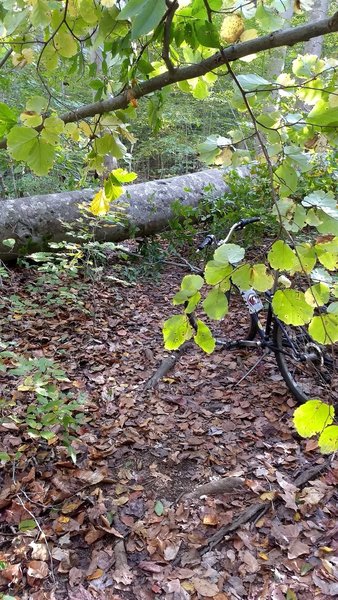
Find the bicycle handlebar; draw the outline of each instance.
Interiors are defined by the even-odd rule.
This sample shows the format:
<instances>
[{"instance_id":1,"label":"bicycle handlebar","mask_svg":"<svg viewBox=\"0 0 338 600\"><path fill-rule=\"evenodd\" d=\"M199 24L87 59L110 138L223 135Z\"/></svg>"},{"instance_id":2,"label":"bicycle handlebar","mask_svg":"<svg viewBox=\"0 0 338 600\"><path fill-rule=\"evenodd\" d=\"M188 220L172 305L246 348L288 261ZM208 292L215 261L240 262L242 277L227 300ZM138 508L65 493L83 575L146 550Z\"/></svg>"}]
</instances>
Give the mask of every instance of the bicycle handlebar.
<instances>
[{"instance_id":1,"label":"bicycle handlebar","mask_svg":"<svg viewBox=\"0 0 338 600\"><path fill-rule=\"evenodd\" d=\"M260 217L250 217L252 218L248 218L240 220L236 225L236 230L240 230L244 228L247 225L255 222L259 222L260 221Z\"/></svg>"},{"instance_id":2,"label":"bicycle handlebar","mask_svg":"<svg viewBox=\"0 0 338 600\"><path fill-rule=\"evenodd\" d=\"M258 222L262 219L259 217L253 217L249 218L243 219L233 225L230 230L226 238L227 239L217 243L225 243L230 237L233 231L242 230L247 225L256 222ZM203 250L206 246L210 245L216 242L215 236L211 234L208 234L198 247L196 252Z\"/></svg>"},{"instance_id":3,"label":"bicycle handlebar","mask_svg":"<svg viewBox=\"0 0 338 600\"><path fill-rule=\"evenodd\" d=\"M196 251L198 252L202 250L207 246L212 244L215 240L215 236L211 234L208 234L198 247Z\"/></svg>"}]
</instances>

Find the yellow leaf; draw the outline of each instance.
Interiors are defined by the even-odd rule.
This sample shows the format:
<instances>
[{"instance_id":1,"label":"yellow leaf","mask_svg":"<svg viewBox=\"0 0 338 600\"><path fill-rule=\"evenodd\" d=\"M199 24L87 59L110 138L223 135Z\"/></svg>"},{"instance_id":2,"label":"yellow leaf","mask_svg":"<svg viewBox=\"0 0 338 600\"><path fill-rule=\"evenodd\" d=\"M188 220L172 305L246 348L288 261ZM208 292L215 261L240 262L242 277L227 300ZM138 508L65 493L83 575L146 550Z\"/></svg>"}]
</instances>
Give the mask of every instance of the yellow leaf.
<instances>
[{"instance_id":1,"label":"yellow leaf","mask_svg":"<svg viewBox=\"0 0 338 600\"><path fill-rule=\"evenodd\" d=\"M70 519L69 517L65 516L60 516L58 520L61 523L65 524L69 523Z\"/></svg>"},{"instance_id":2,"label":"yellow leaf","mask_svg":"<svg viewBox=\"0 0 338 600\"><path fill-rule=\"evenodd\" d=\"M97 568L94 572L87 576L87 580L92 580L100 578L104 573L103 569Z\"/></svg>"},{"instance_id":3,"label":"yellow leaf","mask_svg":"<svg viewBox=\"0 0 338 600\"><path fill-rule=\"evenodd\" d=\"M269 560L269 559L268 555L262 552L261 552L258 554L261 559L265 560Z\"/></svg>"},{"instance_id":4,"label":"yellow leaf","mask_svg":"<svg viewBox=\"0 0 338 600\"><path fill-rule=\"evenodd\" d=\"M104 189L100 189L94 197L90 205L89 209L92 214L96 216L101 216L106 215L109 209L109 202L105 194Z\"/></svg>"},{"instance_id":5,"label":"yellow leaf","mask_svg":"<svg viewBox=\"0 0 338 600\"><path fill-rule=\"evenodd\" d=\"M208 514L207 514L203 517L203 521L202 521L204 525L209 525L214 526L218 524L218 519L216 514L212 513Z\"/></svg>"},{"instance_id":6,"label":"yellow leaf","mask_svg":"<svg viewBox=\"0 0 338 600\"><path fill-rule=\"evenodd\" d=\"M233 152L228 148L224 148L220 153L215 159L214 161L216 165L221 165L230 166L232 162L232 156Z\"/></svg>"},{"instance_id":7,"label":"yellow leaf","mask_svg":"<svg viewBox=\"0 0 338 600\"><path fill-rule=\"evenodd\" d=\"M256 29L248 29L243 32L240 37L240 41L243 42L248 41L257 37L258 37L258 33Z\"/></svg>"},{"instance_id":8,"label":"yellow leaf","mask_svg":"<svg viewBox=\"0 0 338 600\"><path fill-rule=\"evenodd\" d=\"M267 492L265 492L259 497L263 500L272 500L276 498L277 492L275 491L271 491Z\"/></svg>"},{"instance_id":9,"label":"yellow leaf","mask_svg":"<svg viewBox=\"0 0 338 600\"><path fill-rule=\"evenodd\" d=\"M235 15L230 15L226 16L222 24L220 33L220 37L222 41L230 43L234 43L239 39L242 34L244 30L244 24L242 16L233 14Z\"/></svg>"}]
</instances>

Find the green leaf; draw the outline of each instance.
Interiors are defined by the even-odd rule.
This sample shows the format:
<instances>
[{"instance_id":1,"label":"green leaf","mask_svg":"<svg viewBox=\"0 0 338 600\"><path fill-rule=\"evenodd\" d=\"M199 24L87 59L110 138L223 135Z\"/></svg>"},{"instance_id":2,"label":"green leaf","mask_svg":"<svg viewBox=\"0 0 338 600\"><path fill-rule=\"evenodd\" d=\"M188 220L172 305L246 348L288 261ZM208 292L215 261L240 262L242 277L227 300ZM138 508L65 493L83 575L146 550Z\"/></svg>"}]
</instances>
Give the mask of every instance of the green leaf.
<instances>
[{"instance_id":1,"label":"green leaf","mask_svg":"<svg viewBox=\"0 0 338 600\"><path fill-rule=\"evenodd\" d=\"M209 354L213 352L215 348L216 343L208 326L198 319L197 322L197 332L194 338L195 343L204 351Z\"/></svg>"},{"instance_id":2,"label":"green leaf","mask_svg":"<svg viewBox=\"0 0 338 600\"><path fill-rule=\"evenodd\" d=\"M254 91L260 88L260 87L265 89L267 88L271 88L271 83L267 80L260 76L255 74L242 74L237 76L237 80L238 80L242 88L246 91Z\"/></svg>"},{"instance_id":3,"label":"green leaf","mask_svg":"<svg viewBox=\"0 0 338 600\"><path fill-rule=\"evenodd\" d=\"M315 268L311 273L311 279L315 282L321 282L330 285L332 284L332 277L325 269L321 268Z\"/></svg>"},{"instance_id":4,"label":"green leaf","mask_svg":"<svg viewBox=\"0 0 338 600\"><path fill-rule=\"evenodd\" d=\"M197 99L202 100L208 97L209 93L209 89L207 84L204 79L200 77L197 81L196 85L192 86L192 93L193 97Z\"/></svg>"},{"instance_id":5,"label":"green leaf","mask_svg":"<svg viewBox=\"0 0 338 600\"><path fill-rule=\"evenodd\" d=\"M165 321L163 328L164 345L167 350L175 350L179 348L183 343L191 338L193 334L192 328L188 320L186 315L174 315Z\"/></svg>"},{"instance_id":6,"label":"green leaf","mask_svg":"<svg viewBox=\"0 0 338 600\"><path fill-rule=\"evenodd\" d=\"M235 264L239 262L244 258L245 252L244 248L243 248L238 245L229 243L231 244L223 244L215 250L214 255L214 260L220 263L226 264L230 263Z\"/></svg>"},{"instance_id":7,"label":"green leaf","mask_svg":"<svg viewBox=\"0 0 338 600\"><path fill-rule=\"evenodd\" d=\"M211 285L215 285L221 282L226 286L222 285L223 292L230 289L230 276L233 271L233 269L231 265L218 262L219 261L211 260L206 265L204 274L206 283Z\"/></svg>"},{"instance_id":8,"label":"green leaf","mask_svg":"<svg viewBox=\"0 0 338 600\"><path fill-rule=\"evenodd\" d=\"M337 203L335 198L333 192L326 192L322 190L317 190L308 195L303 199L302 204L306 208L311 207L309 208L315 207L320 209L330 217L338 220L338 214Z\"/></svg>"},{"instance_id":9,"label":"green leaf","mask_svg":"<svg viewBox=\"0 0 338 600\"><path fill-rule=\"evenodd\" d=\"M133 181L137 178L137 174L133 172L129 172L122 168L118 168L118 169L113 170L111 174L117 181L118 182L122 184L127 183L129 183Z\"/></svg>"},{"instance_id":10,"label":"green leaf","mask_svg":"<svg viewBox=\"0 0 338 600\"><path fill-rule=\"evenodd\" d=\"M264 32L271 32L283 28L284 20L272 9L262 4L260 4L257 9L255 14L255 18Z\"/></svg>"},{"instance_id":11,"label":"green leaf","mask_svg":"<svg viewBox=\"0 0 338 600\"><path fill-rule=\"evenodd\" d=\"M11 249L15 246L16 240L13 238L8 238L4 240L2 240L2 244L7 247Z\"/></svg>"},{"instance_id":12,"label":"green leaf","mask_svg":"<svg viewBox=\"0 0 338 600\"><path fill-rule=\"evenodd\" d=\"M312 338L316 341L322 344L332 344L338 342L338 314L332 313L326 313L318 316L313 317L309 325L309 332Z\"/></svg>"},{"instance_id":13,"label":"green leaf","mask_svg":"<svg viewBox=\"0 0 338 600\"><path fill-rule=\"evenodd\" d=\"M63 121L56 115L51 115L53 116L47 117L44 121L44 129L47 133L51 133L59 135L60 134L64 131L65 127L65 125Z\"/></svg>"},{"instance_id":14,"label":"green leaf","mask_svg":"<svg viewBox=\"0 0 338 600\"><path fill-rule=\"evenodd\" d=\"M164 507L163 503L159 500L157 500L154 507L154 512L155 512L157 516L162 516L164 512Z\"/></svg>"},{"instance_id":15,"label":"green leaf","mask_svg":"<svg viewBox=\"0 0 338 600\"><path fill-rule=\"evenodd\" d=\"M35 529L37 526L36 522L32 519L28 519L30 520L22 520L19 524L19 530L22 531L26 531Z\"/></svg>"},{"instance_id":16,"label":"green leaf","mask_svg":"<svg viewBox=\"0 0 338 600\"><path fill-rule=\"evenodd\" d=\"M263 292L271 288L274 280L272 275L268 274L266 265L262 264L256 264L252 265L246 264L235 270L232 275L232 280L234 284L244 291L252 288L260 292Z\"/></svg>"},{"instance_id":17,"label":"green leaf","mask_svg":"<svg viewBox=\"0 0 338 600\"><path fill-rule=\"evenodd\" d=\"M139 0L130 0L118 16L119 20L128 18L132 18L132 24L131 39L133 40L154 30L161 20L167 8L165 0L144 0L140 2Z\"/></svg>"},{"instance_id":18,"label":"green leaf","mask_svg":"<svg viewBox=\"0 0 338 600\"><path fill-rule=\"evenodd\" d=\"M220 45L218 30L214 24L208 21L204 20L196 20L194 24L195 31L196 37L199 43L203 46L210 48L215 48L219 49Z\"/></svg>"},{"instance_id":19,"label":"green leaf","mask_svg":"<svg viewBox=\"0 0 338 600\"><path fill-rule=\"evenodd\" d=\"M316 255L313 247L308 243L304 243L304 244L296 246L295 250L295 254L297 259L297 263L294 269L290 270L291 274L298 271L303 271L306 273L310 273L314 267L317 261Z\"/></svg>"},{"instance_id":20,"label":"green leaf","mask_svg":"<svg viewBox=\"0 0 338 600\"><path fill-rule=\"evenodd\" d=\"M329 300L330 294L330 288L326 284L322 283L317 284L313 285L305 292L305 299L308 304L313 307L325 305Z\"/></svg>"},{"instance_id":21,"label":"green leaf","mask_svg":"<svg viewBox=\"0 0 338 600\"><path fill-rule=\"evenodd\" d=\"M203 305L204 310L209 318L217 320L221 320L228 312L228 302L226 297L223 291L221 291L219 287L215 287L215 288L211 290L204 300Z\"/></svg>"},{"instance_id":22,"label":"green leaf","mask_svg":"<svg viewBox=\"0 0 338 600\"><path fill-rule=\"evenodd\" d=\"M46 430L42 431L40 431L40 437L44 438L42 439L50 440L54 439L56 436L56 434L54 432Z\"/></svg>"},{"instance_id":23,"label":"green leaf","mask_svg":"<svg viewBox=\"0 0 338 600\"><path fill-rule=\"evenodd\" d=\"M9 154L16 160L26 160L30 153L34 145L35 140L38 135L37 131L33 129L22 126L14 126L10 131L7 137L7 143Z\"/></svg>"},{"instance_id":24,"label":"green leaf","mask_svg":"<svg viewBox=\"0 0 338 600\"><path fill-rule=\"evenodd\" d=\"M319 260L323 266L332 271L338 269L338 239L337 237L332 240L328 242L323 243L319 243L315 245L315 250L317 254Z\"/></svg>"},{"instance_id":25,"label":"green leaf","mask_svg":"<svg viewBox=\"0 0 338 600\"><path fill-rule=\"evenodd\" d=\"M47 99L41 96L36 95L30 98L29 98L27 102L26 103L26 110L38 113L40 113L47 109L48 103Z\"/></svg>"},{"instance_id":26,"label":"green leaf","mask_svg":"<svg viewBox=\"0 0 338 600\"><path fill-rule=\"evenodd\" d=\"M320 127L326 126L333 127L338 125L338 106L330 107L329 103L321 98L307 116L306 121L312 125L316 125Z\"/></svg>"},{"instance_id":27,"label":"green leaf","mask_svg":"<svg viewBox=\"0 0 338 600\"><path fill-rule=\"evenodd\" d=\"M200 160L208 164L212 164L219 153L220 149L218 145L218 140L219 136L210 136L203 142L197 145L197 151L199 155ZM188 90L190 92L190 86Z\"/></svg>"},{"instance_id":28,"label":"green leaf","mask_svg":"<svg viewBox=\"0 0 338 600\"><path fill-rule=\"evenodd\" d=\"M0 452L0 461L5 462L6 462L10 461L10 457L8 453L6 452Z\"/></svg>"},{"instance_id":29,"label":"green leaf","mask_svg":"<svg viewBox=\"0 0 338 600\"><path fill-rule=\"evenodd\" d=\"M303 325L310 322L313 315L313 308L307 304L304 293L302 292L290 289L279 290L275 293L272 301L272 305L274 313L277 317L287 324L298 325Z\"/></svg>"},{"instance_id":30,"label":"green leaf","mask_svg":"<svg viewBox=\"0 0 338 600\"><path fill-rule=\"evenodd\" d=\"M143 9L146 4L147 4L147 0L129 0L116 18L118 20L123 20L131 18L136 16L141 13Z\"/></svg>"},{"instance_id":31,"label":"green leaf","mask_svg":"<svg viewBox=\"0 0 338 600\"><path fill-rule=\"evenodd\" d=\"M4 103L0 101L0 136L4 135L17 123L17 118L15 112L11 109Z\"/></svg>"},{"instance_id":32,"label":"green leaf","mask_svg":"<svg viewBox=\"0 0 338 600\"><path fill-rule=\"evenodd\" d=\"M312 167L309 155L302 151L300 147L294 146L284 146L284 152L290 161L294 162L301 173L309 171Z\"/></svg>"},{"instance_id":33,"label":"green leaf","mask_svg":"<svg viewBox=\"0 0 338 600\"><path fill-rule=\"evenodd\" d=\"M201 289L204 283L203 279L200 275L196 275L192 274L191 275L187 275L182 279L181 286L181 290L186 292L188 296L188 297L194 295L197 291Z\"/></svg>"},{"instance_id":34,"label":"green leaf","mask_svg":"<svg viewBox=\"0 0 338 600\"><path fill-rule=\"evenodd\" d=\"M26 112L22 113L21 112L20 119L26 127L37 127L42 124L42 120L43 120L41 115L37 113L29 114L31 113L24 113Z\"/></svg>"},{"instance_id":35,"label":"green leaf","mask_svg":"<svg viewBox=\"0 0 338 600\"><path fill-rule=\"evenodd\" d=\"M318 442L319 447L322 454L330 454L336 452L338 449L338 425L332 425L327 427L326 427L319 437Z\"/></svg>"},{"instance_id":36,"label":"green leaf","mask_svg":"<svg viewBox=\"0 0 338 600\"><path fill-rule=\"evenodd\" d=\"M322 71L325 66L325 61L321 60L316 55L304 54L299 54L292 64L292 71L297 77L306 79L311 78L316 74Z\"/></svg>"},{"instance_id":37,"label":"green leaf","mask_svg":"<svg viewBox=\"0 0 338 600\"><path fill-rule=\"evenodd\" d=\"M40 27L45 28L50 24L51 18L51 13L49 5L46 0L37 0L33 5L33 9L30 16L30 19L33 26L38 28Z\"/></svg>"},{"instance_id":38,"label":"green leaf","mask_svg":"<svg viewBox=\"0 0 338 600\"><path fill-rule=\"evenodd\" d=\"M58 52L60 56L66 58L70 58L76 55L78 51L78 43L73 36L68 30L65 25L62 25L55 35L53 42L54 46Z\"/></svg>"},{"instance_id":39,"label":"green leaf","mask_svg":"<svg viewBox=\"0 0 338 600\"><path fill-rule=\"evenodd\" d=\"M301 437L308 438L323 431L323 429L332 423L334 418L334 408L318 399L314 399L308 401L300 406L294 411L293 422L298 433Z\"/></svg>"},{"instance_id":40,"label":"green leaf","mask_svg":"<svg viewBox=\"0 0 338 600\"><path fill-rule=\"evenodd\" d=\"M338 302L332 302L327 308L327 312L330 313L337 315L338 315ZM337 297L337 293L336 290L333 290L333 294Z\"/></svg>"},{"instance_id":41,"label":"green leaf","mask_svg":"<svg viewBox=\"0 0 338 600\"><path fill-rule=\"evenodd\" d=\"M86 23L90 25L94 25L98 22L99 18L99 13L97 8L92 1L93 0L81 0L79 10L79 12L82 18L85 22Z\"/></svg>"},{"instance_id":42,"label":"green leaf","mask_svg":"<svg viewBox=\"0 0 338 600\"><path fill-rule=\"evenodd\" d=\"M289 246L283 240L278 240L273 244L271 249L268 255L268 259L270 264L272 268L278 270L289 271L293 270L298 263L297 258L295 254Z\"/></svg>"},{"instance_id":43,"label":"green leaf","mask_svg":"<svg viewBox=\"0 0 338 600\"><path fill-rule=\"evenodd\" d=\"M287 197L293 193L297 190L298 178L297 172L295 170L287 161L287 159L275 170L275 178L277 183L280 187L279 193L280 192L281 197Z\"/></svg>"},{"instance_id":44,"label":"green leaf","mask_svg":"<svg viewBox=\"0 0 338 600\"><path fill-rule=\"evenodd\" d=\"M43 175L47 175L49 171L53 165L55 150L53 146L52 146L42 139L37 139L35 138L31 147L29 155L25 159L28 165L36 175L42 176Z\"/></svg>"},{"instance_id":45,"label":"green leaf","mask_svg":"<svg viewBox=\"0 0 338 600\"><path fill-rule=\"evenodd\" d=\"M197 292L192 296L190 297L187 305L184 310L185 310L185 313L188 314L194 311L201 298L201 294L198 292Z\"/></svg>"},{"instance_id":46,"label":"green leaf","mask_svg":"<svg viewBox=\"0 0 338 600\"><path fill-rule=\"evenodd\" d=\"M106 134L101 137L97 138L94 143L94 148L95 152L101 156L112 153L114 144L114 140L113 136L109 134Z\"/></svg>"}]
</instances>

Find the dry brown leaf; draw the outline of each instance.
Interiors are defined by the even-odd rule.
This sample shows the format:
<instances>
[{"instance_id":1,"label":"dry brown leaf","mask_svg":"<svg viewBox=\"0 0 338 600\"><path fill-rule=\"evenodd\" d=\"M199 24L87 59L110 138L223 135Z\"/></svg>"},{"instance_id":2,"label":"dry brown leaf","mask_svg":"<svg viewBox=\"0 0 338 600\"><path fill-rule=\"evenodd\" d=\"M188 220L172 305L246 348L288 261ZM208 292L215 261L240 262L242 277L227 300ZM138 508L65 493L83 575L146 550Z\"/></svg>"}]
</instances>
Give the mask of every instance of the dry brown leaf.
<instances>
[{"instance_id":1,"label":"dry brown leaf","mask_svg":"<svg viewBox=\"0 0 338 600\"><path fill-rule=\"evenodd\" d=\"M32 549L31 558L36 560L45 561L47 560L49 555L48 550L47 544L45 543L35 543L33 540L29 545Z\"/></svg>"},{"instance_id":2,"label":"dry brown leaf","mask_svg":"<svg viewBox=\"0 0 338 600\"><path fill-rule=\"evenodd\" d=\"M308 545L298 540L294 540L290 545L288 551L288 558L290 559L294 559L298 557L303 555L307 555L310 553L310 549Z\"/></svg>"},{"instance_id":3,"label":"dry brown leaf","mask_svg":"<svg viewBox=\"0 0 338 600\"><path fill-rule=\"evenodd\" d=\"M214 597L219 591L219 589L217 585L205 579L197 578L193 578L192 581L196 591L204 596L209 597Z\"/></svg>"},{"instance_id":4,"label":"dry brown leaf","mask_svg":"<svg viewBox=\"0 0 338 600\"><path fill-rule=\"evenodd\" d=\"M45 561L33 560L28 563L27 568L27 577L33 580L36 579L45 579L49 574L49 567L48 565Z\"/></svg>"},{"instance_id":5,"label":"dry brown leaf","mask_svg":"<svg viewBox=\"0 0 338 600\"><path fill-rule=\"evenodd\" d=\"M18 583L22 578L22 574L21 565L22 564L18 563L9 566L1 570L1 576L8 581L14 584Z\"/></svg>"},{"instance_id":6,"label":"dry brown leaf","mask_svg":"<svg viewBox=\"0 0 338 600\"><path fill-rule=\"evenodd\" d=\"M247 566L250 573L254 573L258 571L260 567L260 566L256 558L247 550L245 551L244 551L241 557L243 561L246 565Z\"/></svg>"},{"instance_id":7,"label":"dry brown leaf","mask_svg":"<svg viewBox=\"0 0 338 600\"><path fill-rule=\"evenodd\" d=\"M175 545L171 545L167 546L164 550L164 556L165 560L170 561L174 559L177 555L180 547L181 545L181 540L179 543Z\"/></svg>"}]
</instances>

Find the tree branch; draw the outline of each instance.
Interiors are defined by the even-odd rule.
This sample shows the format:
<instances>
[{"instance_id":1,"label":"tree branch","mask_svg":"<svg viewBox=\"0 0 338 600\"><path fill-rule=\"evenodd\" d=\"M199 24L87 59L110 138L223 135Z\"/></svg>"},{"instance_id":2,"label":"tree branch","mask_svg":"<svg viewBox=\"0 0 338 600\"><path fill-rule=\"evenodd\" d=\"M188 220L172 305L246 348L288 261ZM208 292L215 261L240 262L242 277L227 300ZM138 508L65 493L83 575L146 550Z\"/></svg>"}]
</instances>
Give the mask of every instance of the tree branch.
<instances>
[{"instance_id":1,"label":"tree branch","mask_svg":"<svg viewBox=\"0 0 338 600\"><path fill-rule=\"evenodd\" d=\"M172 73L176 70L171 60L170 55L170 45L171 29L172 23L175 13L179 6L178 1L174 0L173 2L169 2L169 0L167 0L167 4L168 8L166 17L164 25L164 37L162 53L162 57L166 65L169 72Z\"/></svg>"},{"instance_id":2,"label":"tree branch","mask_svg":"<svg viewBox=\"0 0 338 600\"><path fill-rule=\"evenodd\" d=\"M276 32L245 42L229 46L197 64L181 67L172 72L167 71L153 78L139 84L132 89L134 98L138 99L172 84L201 76L217 68L252 54L283 46L292 46L297 43L305 41L315 37L338 31L338 10L332 17L305 25ZM80 120L120 109L127 108L130 100L130 89L126 89L121 93L110 99L85 105L60 116L64 123L75 122ZM2 139L0 143L0 148L6 148L6 140Z\"/></svg>"}]
</instances>

